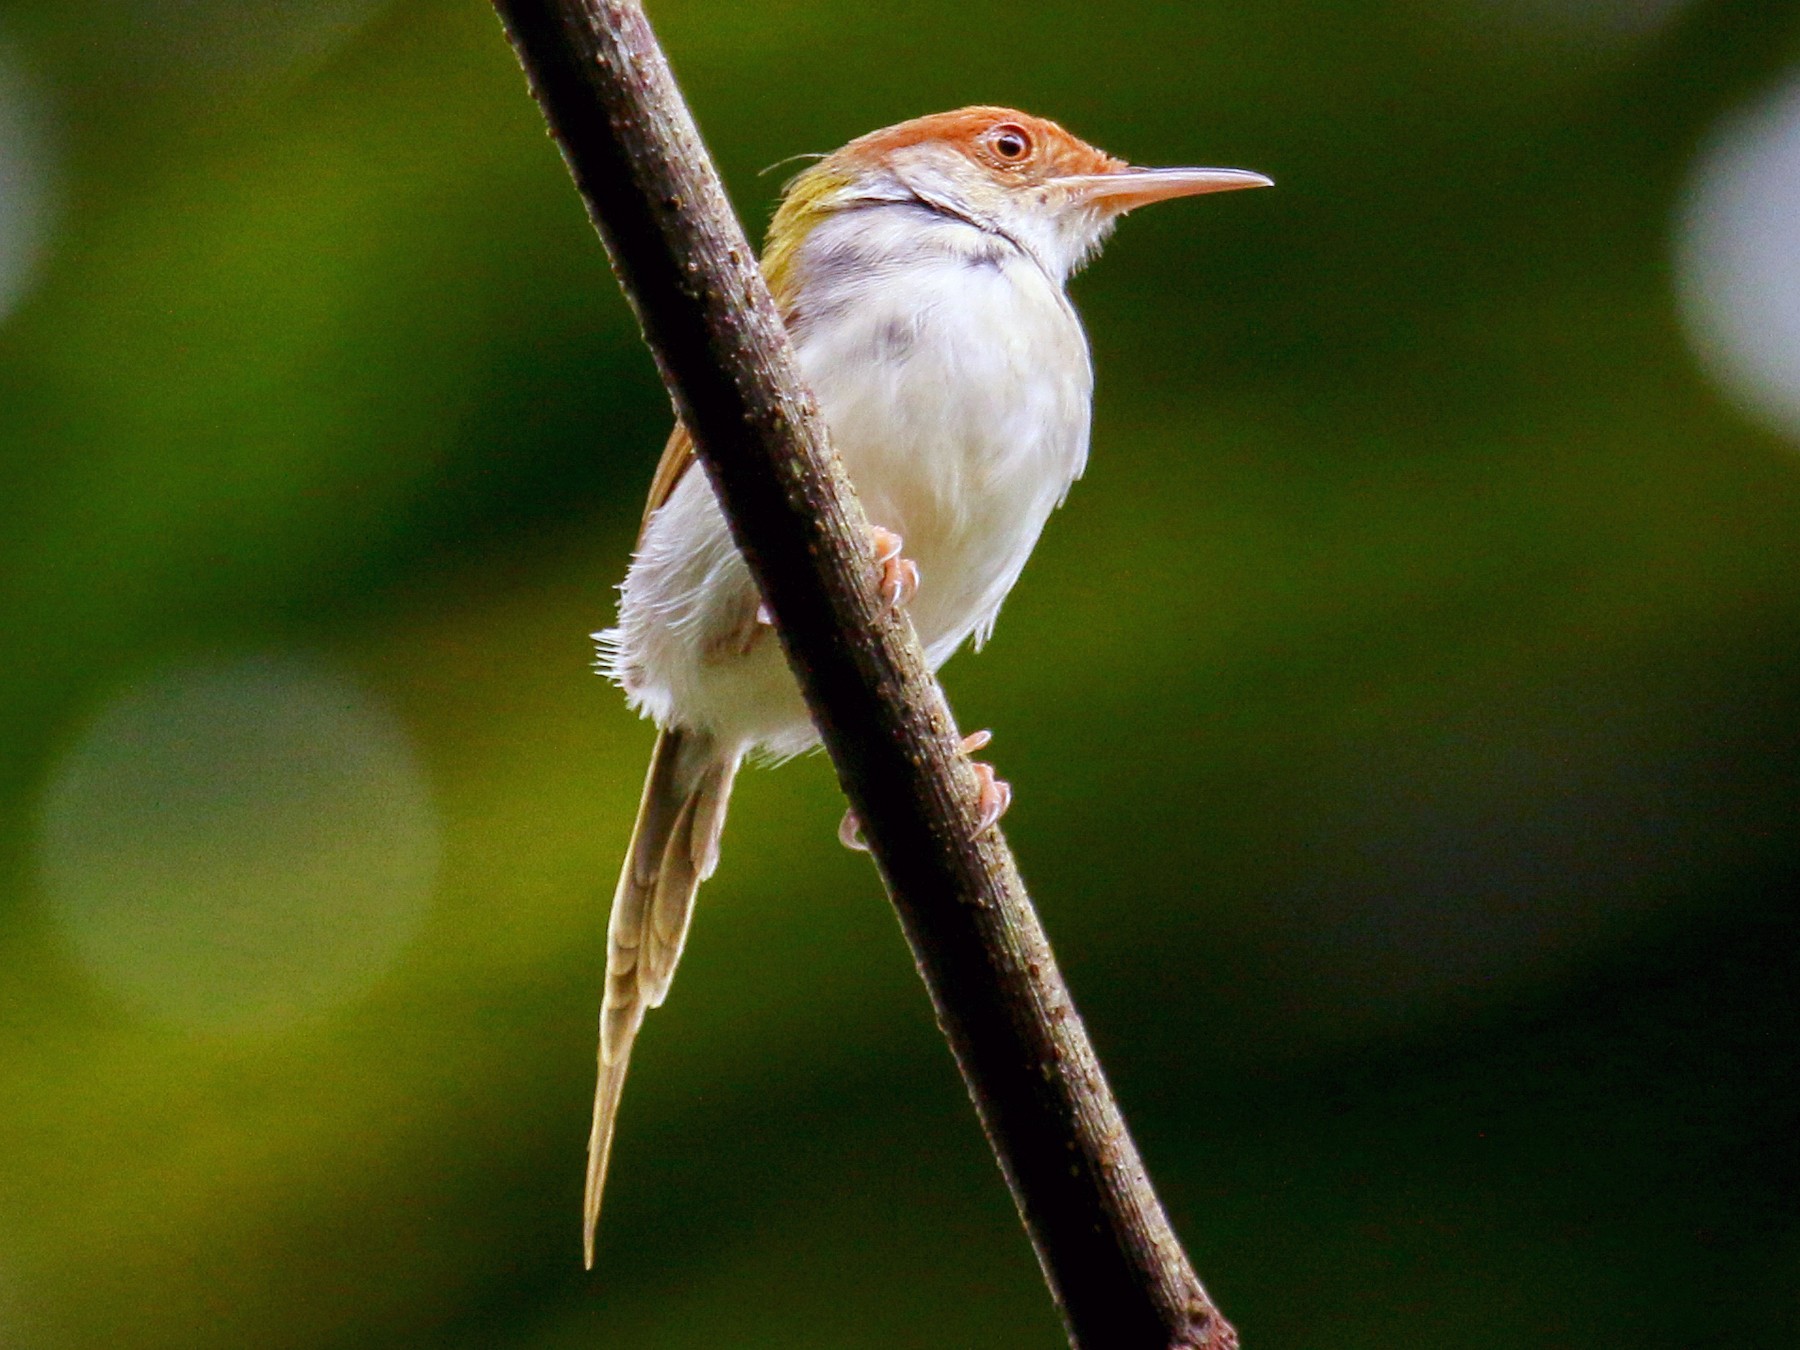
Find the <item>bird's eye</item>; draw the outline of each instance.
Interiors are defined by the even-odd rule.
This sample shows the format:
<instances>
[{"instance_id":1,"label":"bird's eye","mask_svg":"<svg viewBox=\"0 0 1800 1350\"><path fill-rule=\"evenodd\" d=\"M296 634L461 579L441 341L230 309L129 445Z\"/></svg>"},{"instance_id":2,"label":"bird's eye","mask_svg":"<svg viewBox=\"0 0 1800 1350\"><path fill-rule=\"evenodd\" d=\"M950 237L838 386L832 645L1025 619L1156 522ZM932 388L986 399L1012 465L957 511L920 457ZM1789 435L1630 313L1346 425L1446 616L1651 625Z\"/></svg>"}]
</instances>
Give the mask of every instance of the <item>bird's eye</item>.
<instances>
[{"instance_id":1,"label":"bird's eye","mask_svg":"<svg viewBox=\"0 0 1800 1350\"><path fill-rule=\"evenodd\" d=\"M990 138L990 143L995 154L1003 161L1014 162L1022 160L1029 154L1031 147L1030 138L1023 128L1009 124L995 129Z\"/></svg>"}]
</instances>

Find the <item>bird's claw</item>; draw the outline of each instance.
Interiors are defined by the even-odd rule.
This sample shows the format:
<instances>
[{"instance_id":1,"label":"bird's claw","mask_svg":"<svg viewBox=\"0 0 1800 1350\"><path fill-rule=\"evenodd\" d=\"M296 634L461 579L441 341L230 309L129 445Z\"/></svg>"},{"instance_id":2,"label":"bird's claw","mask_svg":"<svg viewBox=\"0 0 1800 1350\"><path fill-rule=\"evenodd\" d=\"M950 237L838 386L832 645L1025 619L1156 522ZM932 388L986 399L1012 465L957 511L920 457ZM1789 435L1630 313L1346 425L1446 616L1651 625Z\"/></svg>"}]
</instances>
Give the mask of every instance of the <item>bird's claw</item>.
<instances>
[{"instance_id":1,"label":"bird's claw","mask_svg":"<svg viewBox=\"0 0 1800 1350\"><path fill-rule=\"evenodd\" d=\"M1010 807L1013 791L1009 783L998 778L993 767L987 763L970 760L979 785L978 806L980 813L976 834L984 833L998 821ZM966 735L959 744L959 752L966 758L986 746L992 741L992 731L984 729Z\"/></svg>"},{"instance_id":2,"label":"bird's claw","mask_svg":"<svg viewBox=\"0 0 1800 1350\"><path fill-rule=\"evenodd\" d=\"M971 763L979 784L978 806L981 814L978 822L976 834L984 833L998 822L1010 806L1013 793L1009 783L998 778L992 765L977 761Z\"/></svg>"},{"instance_id":3,"label":"bird's claw","mask_svg":"<svg viewBox=\"0 0 1800 1350\"><path fill-rule=\"evenodd\" d=\"M920 572L916 563L901 556L902 538L898 533L873 525L870 529L870 541L875 554L877 588L885 607L891 612L911 603L920 586ZM775 621L767 602L759 602L755 614L755 624L760 627L774 627Z\"/></svg>"},{"instance_id":4,"label":"bird's claw","mask_svg":"<svg viewBox=\"0 0 1800 1350\"><path fill-rule=\"evenodd\" d=\"M884 604L890 611L899 609L910 603L920 586L920 572L915 562L901 556L902 538L898 533L873 525L870 530L870 541L875 553L875 562L878 572L877 585Z\"/></svg>"},{"instance_id":5,"label":"bird's claw","mask_svg":"<svg viewBox=\"0 0 1800 1350\"><path fill-rule=\"evenodd\" d=\"M986 762L970 761L978 782L978 807L980 814L976 834L985 833L1009 810L1014 791L1008 782L998 778L993 767ZM862 833L860 822L853 810L846 810L838 828L838 839L845 848L859 852L869 852L870 848ZM983 729L964 736L959 744L959 753L966 758L992 742L992 731Z\"/></svg>"}]
</instances>

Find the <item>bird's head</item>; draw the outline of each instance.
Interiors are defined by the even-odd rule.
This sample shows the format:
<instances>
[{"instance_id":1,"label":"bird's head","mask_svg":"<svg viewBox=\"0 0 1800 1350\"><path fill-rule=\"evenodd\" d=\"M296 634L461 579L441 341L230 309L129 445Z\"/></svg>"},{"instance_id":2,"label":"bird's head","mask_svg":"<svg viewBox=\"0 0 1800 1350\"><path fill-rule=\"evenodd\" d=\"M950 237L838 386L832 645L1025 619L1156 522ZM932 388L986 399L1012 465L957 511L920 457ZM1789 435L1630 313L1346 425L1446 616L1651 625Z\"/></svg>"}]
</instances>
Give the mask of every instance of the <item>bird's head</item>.
<instances>
[{"instance_id":1,"label":"bird's head","mask_svg":"<svg viewBox=\"0 0 1800 1350\"><path fill-rule=\"evenodd\" d=\"M1265 176L1244 170L1211 168L1138 169L1088 144L1050 121L1004 107L978 106L913 119L860 137L797 176L788 186L769 232L765 261L772 283L782 283L800 243L823 218L839 211L881 203L917 203L1008 238L1032 253L1059 282L1089 259L1125 212L1153 202L1206 193L1273 185Z\"/></svg>"}]
</instances>

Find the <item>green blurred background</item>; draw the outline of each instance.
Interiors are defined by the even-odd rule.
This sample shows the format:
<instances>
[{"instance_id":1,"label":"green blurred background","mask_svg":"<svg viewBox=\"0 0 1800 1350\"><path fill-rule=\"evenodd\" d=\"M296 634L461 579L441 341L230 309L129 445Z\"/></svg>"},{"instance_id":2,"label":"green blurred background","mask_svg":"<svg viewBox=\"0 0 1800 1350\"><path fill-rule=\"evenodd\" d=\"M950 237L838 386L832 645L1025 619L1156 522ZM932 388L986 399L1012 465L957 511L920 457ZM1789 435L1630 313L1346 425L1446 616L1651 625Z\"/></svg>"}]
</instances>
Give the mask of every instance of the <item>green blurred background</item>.
<instances>
[{"instance_id":1,"label":"green blurred background","mask_svg":"<svg viewBox=\"0 0 1800 1350\"><path fill-rule=\"evenodd\" d=\"M1254 1348L1800 1345L1799 851L1800 843L1800 5L1759 0L1389 0L1385 3L663 3L651 11L747 223L761 229L789 157L914 114L976 101L1016 102L1139 162L1240 164L1273 174L1279 189L1146 211L1076 285L1100 373L1093 460L982 654L946 671L962 721L997 729L994 759L1019 792L1007 826L1143 1151L1205 1280ZM1054 1347L1061 1334L873 873L833 839L840 799L820 757L745 778L677 988L639 1047L594 1275L580 1273L577 1223L604 913L651 737L588 668L668 421L667 402L491 12L476 0L3 0L0 43L0 1347Z\"/></svg>"}]
</instances>

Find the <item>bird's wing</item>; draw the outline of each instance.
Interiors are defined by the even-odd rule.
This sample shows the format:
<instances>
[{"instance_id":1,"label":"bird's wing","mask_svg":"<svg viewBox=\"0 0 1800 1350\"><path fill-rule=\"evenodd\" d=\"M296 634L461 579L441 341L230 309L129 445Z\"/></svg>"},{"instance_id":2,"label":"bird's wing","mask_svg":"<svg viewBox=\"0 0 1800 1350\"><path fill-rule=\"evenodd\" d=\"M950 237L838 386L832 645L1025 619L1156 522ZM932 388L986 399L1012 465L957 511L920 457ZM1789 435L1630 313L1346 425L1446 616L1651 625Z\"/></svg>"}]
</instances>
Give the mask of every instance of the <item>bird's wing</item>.
<instances>
[{"instance_id":1,"label":"bird's wing","mask_svg":"<svg viewBox=\"0 0 1800 1350\"><path fill-rule=\"evenodd\" d=\"M673 428L653 476L638 538L640 546L651 516L668 500L681 480L696 460L694 443L686 427L678 421ZM803 226L791 226L784 233L795 237L789 244L776 246L777 228L771 225L771 246L761 264L783 324L791 324L797 291L797 267L792 257L797 241L816 221L809 216Z\"/></svg>"},{"instance_id":2,"label":"bird's wing","mask_svg":"<svg viewBox=\"0 0 1800 1350\"><path fill-rule=\"evenodd\" d=\"M696 460L693 440L684 425L677 421L667 442L653 476L637 542L641 545L651 517L670 497L684 475Z\"/></svg>"}]
</instances>

